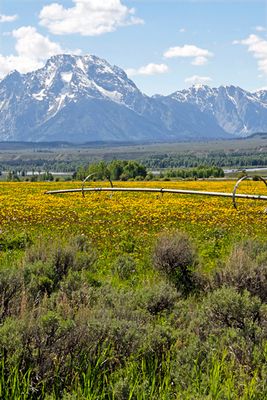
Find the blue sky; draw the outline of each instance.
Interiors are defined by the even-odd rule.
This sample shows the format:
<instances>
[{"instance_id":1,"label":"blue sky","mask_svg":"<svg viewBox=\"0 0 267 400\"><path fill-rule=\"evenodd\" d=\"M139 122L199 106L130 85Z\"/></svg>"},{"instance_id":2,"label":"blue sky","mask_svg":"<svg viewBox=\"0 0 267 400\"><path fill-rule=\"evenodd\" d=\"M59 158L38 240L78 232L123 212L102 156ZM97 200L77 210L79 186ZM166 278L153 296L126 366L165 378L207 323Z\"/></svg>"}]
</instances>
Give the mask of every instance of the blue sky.
<instances>
[{"instance_id":1,"label":"blue sky","mask_svg":"<svg viewBox=\"0 0 267 400\"><path fill-rule=\"evenodd\" d=\"M143 92L150 95L155 93L166 94L199 83L207 84L214 87L233 84L252 91L267 87L267 0L261 0L134 0L1 0L0 13L0 78L15 68L23 73L41 67L51 55L66 52L81 54L94 54L125 69L129 75Z\"/></svg>"}]
</instances>

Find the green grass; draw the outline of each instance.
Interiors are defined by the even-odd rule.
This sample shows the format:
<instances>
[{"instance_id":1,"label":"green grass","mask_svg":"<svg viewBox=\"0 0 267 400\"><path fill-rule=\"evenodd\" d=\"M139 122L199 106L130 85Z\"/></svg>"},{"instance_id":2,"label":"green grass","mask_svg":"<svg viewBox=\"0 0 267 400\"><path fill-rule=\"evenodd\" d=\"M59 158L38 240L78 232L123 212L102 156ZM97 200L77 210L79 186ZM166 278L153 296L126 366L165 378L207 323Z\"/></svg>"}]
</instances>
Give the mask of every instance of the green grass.
<instances>
[{"instance_id":1,"label":"green grass","mask_svg":"<svg viewBox=\"0 0 267 400\"><path fill-rule=\"evenodd\" d=\"M174 275L165 274L166 262L162 264L161 273L151 265L151 257L143 268L129 255L108 261L105 257L101 262L92 251L92 245L86 237L57 238L52 241L41 236L22 247L16 247L20 241L12 241L14 248L3 247L0 270L0 399L67 399L116 400L227 399L262 400L267 398L266 374L267 370L267 309L265 293L267 288L266 271L267 254L265 245L254 241L239 246L230 258L226 257L216 268L227 271L218 281L213 270L208 272L199 265L191 266L194 283L190 293L181 291ZM237 253L245 268L253 268L247 287L240 285L242 272L235 265ZM168 237L157 257L163 257ZM179 268L177 263L169 264L169 268Z\"/></svg>"}]
</instances>

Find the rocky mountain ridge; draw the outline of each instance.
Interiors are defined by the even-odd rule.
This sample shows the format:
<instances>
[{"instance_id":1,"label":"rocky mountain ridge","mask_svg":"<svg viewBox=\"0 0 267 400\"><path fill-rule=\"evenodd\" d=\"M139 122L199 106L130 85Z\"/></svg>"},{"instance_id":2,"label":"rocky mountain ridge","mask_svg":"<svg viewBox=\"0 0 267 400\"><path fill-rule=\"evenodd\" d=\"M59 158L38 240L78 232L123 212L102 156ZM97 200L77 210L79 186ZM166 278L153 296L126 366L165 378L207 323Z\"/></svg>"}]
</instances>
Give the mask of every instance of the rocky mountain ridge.
<instances>
[{"instance_id":1,"label":"rocky mountain ridge","mask_svg":"<svg viewBox=\"0 0 267 400\"><path fill-rule=\"evenodd\" d=\"M0 141L56 141L85 142L107 141L116 142L139 142L213 139L230 137L234 135L245 136L254 132L267 131L267 90L251 93L234 86L214 88L200 85L176 92L168 96L147 96L140 91L134 83L120 67L110 65L107 61L92 55L80 56L62 54L51 57L42 69L25 74L15 71L7 75L0 83Z\"/></svg>"}]
</instances>

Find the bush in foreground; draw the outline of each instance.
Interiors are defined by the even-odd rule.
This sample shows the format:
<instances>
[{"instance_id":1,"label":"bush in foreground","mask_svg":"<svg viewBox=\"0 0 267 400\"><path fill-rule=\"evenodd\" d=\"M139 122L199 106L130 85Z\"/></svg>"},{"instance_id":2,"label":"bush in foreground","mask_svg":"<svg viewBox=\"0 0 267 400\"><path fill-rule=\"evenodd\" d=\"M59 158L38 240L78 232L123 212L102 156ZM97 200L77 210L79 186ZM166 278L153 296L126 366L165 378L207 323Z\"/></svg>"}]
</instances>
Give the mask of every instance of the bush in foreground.
<instances>
[{"instance_id":1,"label":"bush in foreground","mask_svg":"<svg viewBox=\"0 0 267 400\"><path fill-rule=\"evenodd\" d=\"M255 241L247 241L239 244L234 247L230 256L225 265L219 268L215 271L211 285L213 289L224 286L230 286L235 288L240 292L247 290L253 295L258 296L263 302L267 303L267 246Z\"/></svg>"},{"instance_id":2,"label":"bush in foreground","mask_svg":"<svg viewBox=\"0 0 267 400\"><path fill-rule=\"evenodd\" d=\"M153 250L152 257L154 267L163 274L184 294L190 293L196 286L194 274L197 258L196 251L189 238L186 234L177 231L172 233L162 233L157 239Z\"/></svg>"}]
</instances>

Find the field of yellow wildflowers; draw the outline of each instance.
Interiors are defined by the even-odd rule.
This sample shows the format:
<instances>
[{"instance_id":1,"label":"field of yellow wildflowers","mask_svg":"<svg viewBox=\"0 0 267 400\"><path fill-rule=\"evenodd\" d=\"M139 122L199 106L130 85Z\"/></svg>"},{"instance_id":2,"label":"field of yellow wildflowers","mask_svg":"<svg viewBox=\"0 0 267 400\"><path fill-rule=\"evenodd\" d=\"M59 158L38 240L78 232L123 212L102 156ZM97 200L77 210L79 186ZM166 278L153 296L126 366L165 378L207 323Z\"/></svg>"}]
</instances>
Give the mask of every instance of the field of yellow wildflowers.
<instances>
[{"instance_id":1,"label":"field of yellow wildflowers","mask_svg":"<svg viewBox=\"0 0 267 400\"><path fill-rule=\"evenodd\" d=\"M28 183L30 182L13 183L5 182L0 184L0 225L1 235L13 232L27 233L34 236L39 233L51 235L58 234L66 235L73 234L84 234L102 248L114 251L122 251L125 243L130 241L137 252L142 252L145 240L149 243L151 237L160 231L167 229L179 229L188 232L207 252L207 246L211 245L210 252L224 244L229 238L264 237L267 233L267 214L263 212L266 207L266 202L238 200L238 210L234 209L231 198L221 198L171 194L125 193L85 193L84 199L80 193L57 195L46 195L44 191L56 189L81 188L81 182ZM181 181L177 182L117 182L115 186L137 187L142 186L227 192L233 192L234 181ZM259 193L264 194L265 188L262 182L250 182L242 184L238 192ZM90 186L98 186L109 185L105 183L90 182Z\"/></svg>"}]
</instances>

